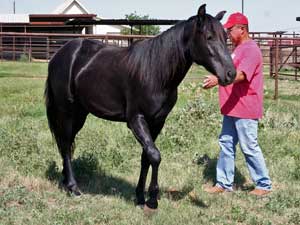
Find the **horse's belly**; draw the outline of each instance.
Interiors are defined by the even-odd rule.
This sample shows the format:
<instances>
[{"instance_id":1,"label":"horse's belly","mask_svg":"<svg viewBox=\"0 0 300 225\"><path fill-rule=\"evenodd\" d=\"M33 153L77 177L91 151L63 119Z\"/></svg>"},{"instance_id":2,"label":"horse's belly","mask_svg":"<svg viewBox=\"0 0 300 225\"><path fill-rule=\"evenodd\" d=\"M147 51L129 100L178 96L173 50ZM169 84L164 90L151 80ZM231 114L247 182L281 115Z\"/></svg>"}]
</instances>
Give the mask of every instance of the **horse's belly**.
<instances>
[{"instance_id":1,"label":"horse's belly","mask_svg":"<svg viewBox=\"0 0 300 225\"><path fill-rule=\"evenodd\" d=\"M97 117L109 120L116 121L126 121L125 111L120 103L119 106L117 103L111 100L107 99L101 101L101 99L97 99L97 101L93 101L92 99L88 99L88 101L81 101L82 104L87 111L91 113Z\"/></svg>"},{"instance_id":2,"label":"horse's belly","mask_svg":"<svg viewBox=\"0 0 300 225\"><path fill-rule=\"evenodd\" d=\"M117 85L121 82L113 82L107 74L100 74L89 72L91 73L83 73L77 78L76 85L76 92L80 102L84 107L87 111L100 118L116 121L125 121L125 100L123 96L122 88Z\"/></svg>"}]
</instances>

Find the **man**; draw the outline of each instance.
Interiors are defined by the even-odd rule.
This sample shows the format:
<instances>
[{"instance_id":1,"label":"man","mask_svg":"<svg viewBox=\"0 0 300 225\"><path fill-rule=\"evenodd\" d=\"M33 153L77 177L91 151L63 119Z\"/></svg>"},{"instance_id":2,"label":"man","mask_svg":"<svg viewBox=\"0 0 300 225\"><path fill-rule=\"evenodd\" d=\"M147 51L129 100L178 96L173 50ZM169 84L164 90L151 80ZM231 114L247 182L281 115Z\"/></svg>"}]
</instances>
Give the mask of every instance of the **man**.
<instances>
[{"instance_id":1,"label":"man","mask_svg":"<svg viewBox=\"0 0 300 225\"><path fill-rule=\"evenodd\" d=\"M256 186L250 193L257 196L262 196L271 193L271 182L268 173L263 155L257 141L258 121L262 116L263 110L263 68L262 55L260 50L256 43L250 37L248 31L248 21L247 17L240 13L235 13L229 16L228 20L223 26L227 29L227 33L235 48L232 54L232 58L237 71L237 74L234 83L225 87L219 86L219 100L221 111L223 118L222 130L219 138L220 152L216 170L217 174L215 186L205 189L207 193L221 193L225 191L233 191L234 171L235 167L234 163L236 151L236 145L238 142L246 160L250 175ZM218 85L218 79L214 76L209 74L204 81L203 87L207 89Z\"/></svg>"}]
</instances>

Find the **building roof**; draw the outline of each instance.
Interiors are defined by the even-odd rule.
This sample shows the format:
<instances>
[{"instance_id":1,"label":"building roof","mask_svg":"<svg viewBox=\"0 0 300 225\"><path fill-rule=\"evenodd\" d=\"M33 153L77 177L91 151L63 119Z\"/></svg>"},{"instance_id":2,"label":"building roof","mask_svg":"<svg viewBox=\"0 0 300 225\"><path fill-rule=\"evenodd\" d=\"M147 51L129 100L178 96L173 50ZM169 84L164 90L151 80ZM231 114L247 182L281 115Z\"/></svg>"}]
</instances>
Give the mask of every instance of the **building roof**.
<instances>
[{"instance_id":1,"label":"building roof","mask_svg":"<svg viewBox=\"0 0 300 225\"><path fill-rule=\"evenodd\" d=\"M29 15L27 14L0 14L0 23L29 23L30 19L29 21Z\"/></svg>"},{"instance_id":2,"label":"building roof","mask_svg":"<svg viewBox=\"0 0 300 225\"><path fill-rule=\"evenodd\" d=\"M71 9L75 7L76 8L81 11L82 14L89 14L89 11L77 0L64 0L64 2L55 9L52 13L53 14L67 14Z\"/></svg>"},{"instance_id":3,"label":"building roof","mask_svg":"<svg viewBox=\"0 0 300 225\"><path fill-rule=\"evenodd\" d=\"M79 18L71 20L70 20L65 23L68 25L127 25L131 26L136 25L172 25L177 23L181 21L182 20L175 20L157 19L150 19L144 20L136 19L138 20L118 19L99 19L101 18L93 19L89 19L83 20Z\"/></svg>"},{"instance_id":4,"label":"building roof","mask_svg":"<svg viewBox=\"0 0 300 225\"><path fill-rule=\"evenodd\" d=\"M6 15L7 14L3 15L0 14L0 23L1 27L16 27L21 26L22 28L25 24L28 27L38 26L49 27L54 27L58 26L62 27L66 26L66 22L74 20L79 19L83 21L87 20L91 20L94 18L96 18L96 14L37 14L23 15L23 17L19 17L20 14L11 14L14 16L10 17Z\"/></svg>"}]
</instances>

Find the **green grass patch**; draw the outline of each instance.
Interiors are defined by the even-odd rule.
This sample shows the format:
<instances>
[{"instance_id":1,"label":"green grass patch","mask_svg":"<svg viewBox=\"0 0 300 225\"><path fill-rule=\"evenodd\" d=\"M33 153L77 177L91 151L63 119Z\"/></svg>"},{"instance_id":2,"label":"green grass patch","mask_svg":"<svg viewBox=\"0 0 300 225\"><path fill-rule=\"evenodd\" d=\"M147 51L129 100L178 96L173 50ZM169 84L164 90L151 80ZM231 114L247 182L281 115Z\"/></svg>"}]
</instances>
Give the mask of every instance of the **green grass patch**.
<instances>
[{"instance_id":1,"label":"green grass patch","mask_svg":"<svg viewBox=\"0 0 300 225\"><path fill-rule=\"evenodd\" d=\"M30 78L35 77L39 78L40 77L46 77L47 73L47 68L48 64L46 63L32 63L26 62L6 61L0 61L0 78L5 77L12 77L21 78L28 77Z\"/></svg>"},{"instance_id":2,"label":"green grass patch","mask_svg":"<svg viewBox=\"0 0 300 225\"><path fill-rule=\"evenodd\" d=\"M0 62L0 224L154 224L158 225L177 224L300 224L300 119L299 82L279 80L279 100L273 101L274 81L266 75L265 84L265 115L259 126L259 142L264 154L273 184L274 190L268 198L257 199L247 195L249 188L253 185L249 176L242 153L238 151L236 161L236 178L237 189L234 193L215 196L208 195L203 190L204 186L213 184L215 177L215 168L219 152L218 141L222 118L219 112L217 87L208 91L201 88L202 81L207 72L198 66L193 66L179 89L179 100L170 115L156 143L162 154L159 178L159 182L161 190L158 213L150 217L144 216L141 210L134 207L134 192L139 173L141 148L125 124L106 121L90 116L77 137L73 165L78 182L83 194L79 199L66 194L60 187L61 179L61 159L48 128L45 112L43 95L45 79L34 79L46 76L47 63ZM205 154L210 158L209 162L199 163L199 157ZM171 188L178 190L178 194L172 197L168 191Z\"/></svg>"}]
</instances>

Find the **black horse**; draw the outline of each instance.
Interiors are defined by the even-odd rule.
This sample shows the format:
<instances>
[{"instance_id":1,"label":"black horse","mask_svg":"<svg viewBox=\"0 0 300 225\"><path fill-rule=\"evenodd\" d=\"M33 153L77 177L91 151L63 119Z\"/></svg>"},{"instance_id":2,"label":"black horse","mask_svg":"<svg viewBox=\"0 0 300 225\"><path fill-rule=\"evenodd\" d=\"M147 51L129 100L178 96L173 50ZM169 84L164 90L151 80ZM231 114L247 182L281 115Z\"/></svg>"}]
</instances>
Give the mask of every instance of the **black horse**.
<instances>
[{"instance_id":1,"label":"black horse","mask_svg":"<svg viewBox=\"0 0 300 225\"><path fill-rule=\"evenodd\" d=\"M161 159L160 153L154 142L163 127L167 116L177 101L177 88L191 66L193 62L202 65L209 71L217 76L221 85L226 85L233 82L236 72L226 45L226 34L220 22L225 12L221 12L215 17L206 14L205 4L198 9L198 14L177 24L161 34L151 39L136 42L127 48L109 46L97 41L82 39L72 40L62 47L54 56L49 63L48 74L45 91L47 115L50 129L54 136L63 160L63 172L64 178L63 183L68 190L76 195L80 194L71 166L71 161L75 136L84 124L88 113L107 120L125 122L143 148L141 158L141 168L139 180L136 189L137 204L156 209L158 205L157 199L159 191L158 180L158 170ZM144 190L149 166L152 166L152 175L149 187L149 199L145 203Z\"/></svg>"}]
</instances>

